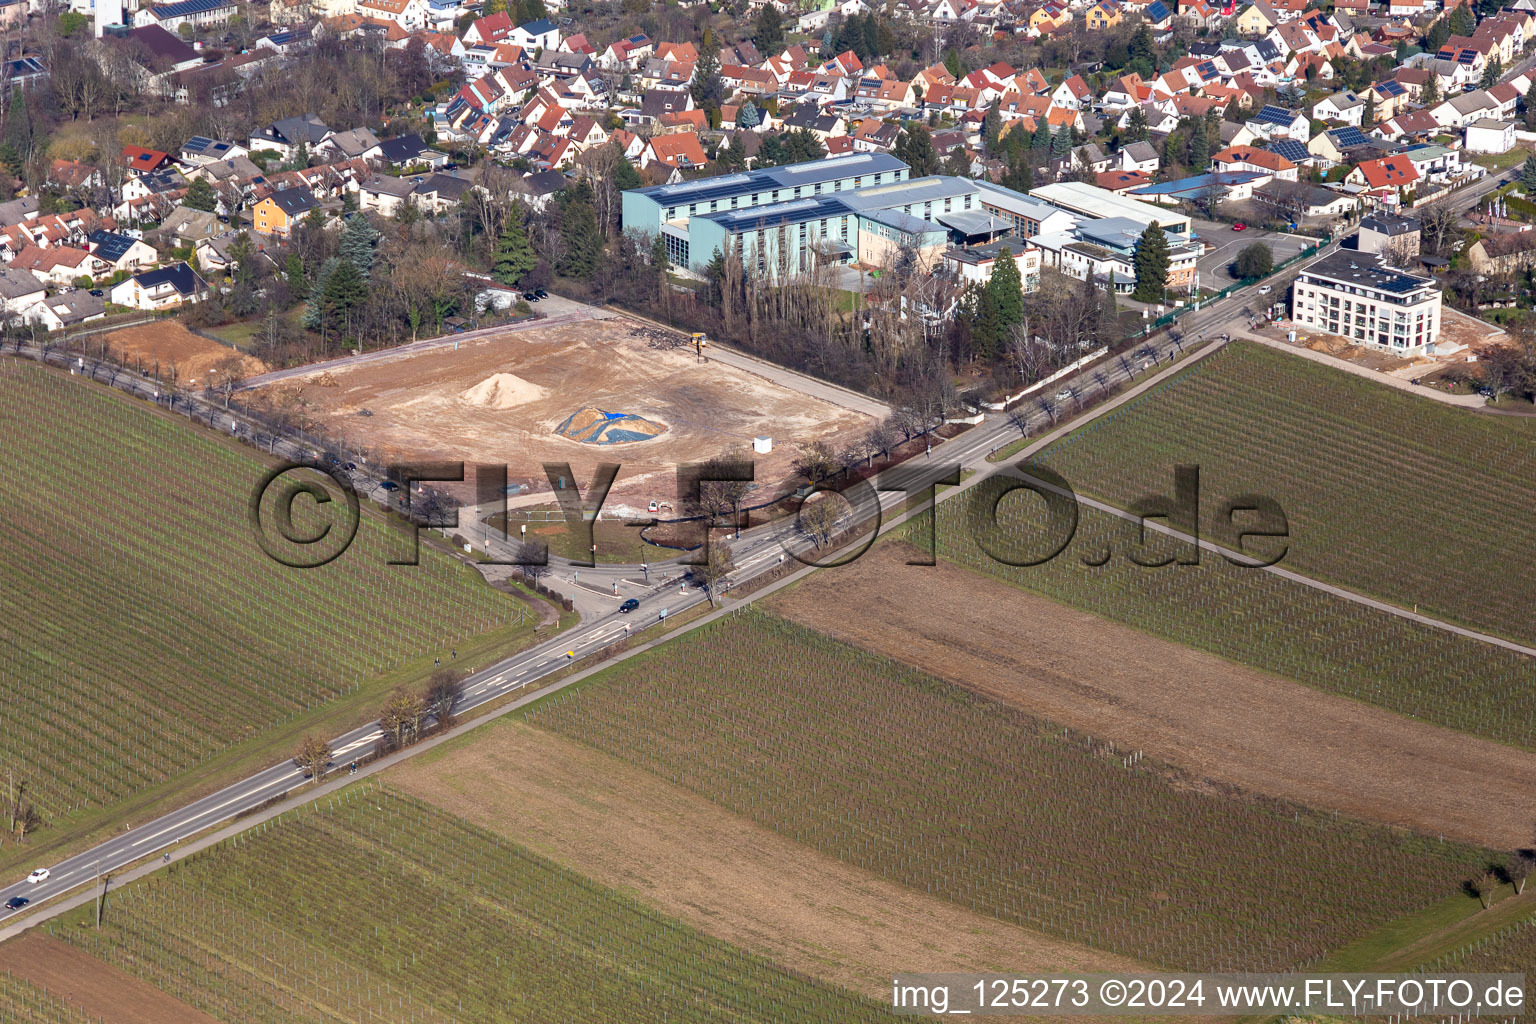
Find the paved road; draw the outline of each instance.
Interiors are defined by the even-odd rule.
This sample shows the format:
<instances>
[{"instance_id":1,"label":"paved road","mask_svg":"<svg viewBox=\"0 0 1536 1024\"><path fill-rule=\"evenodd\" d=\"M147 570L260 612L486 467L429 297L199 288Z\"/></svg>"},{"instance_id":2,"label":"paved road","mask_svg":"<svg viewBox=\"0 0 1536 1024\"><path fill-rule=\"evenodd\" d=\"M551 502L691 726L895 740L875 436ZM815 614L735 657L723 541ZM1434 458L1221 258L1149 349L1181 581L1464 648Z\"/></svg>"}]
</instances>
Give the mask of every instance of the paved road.
<instances>
[{"instance_id":1,"label":"paved road","mask_svg":"<svg viewBox=\"0 0 1536 1024\"><path fill-rule=\"evenodd\" d=\"M676 562L653 565L649 581L638 566L606 566L581 570L584 581L609 590L617 580L623 595L636 597L640 607L629 615L595 613L561 636L517 654L471 676L456 711L464 712L526 688L529 684L608 647L630 633L649 629L707 599L698 588L676 578L662 583L662 573L681 574L685 568ZM51 866L51 878L37 886L22 882L0 889L0 902L19 894L38 903L92 882L98 871L108 872L175 846L179 840L254 808L300 785L305 779L291 762L281 763L113 838L88 851ZM1048 442L1060 410L1049 403L1032 400L1010 414L995 414L958 438L939 444L921 461L937 466L958 464L981 472L939 496L946 501L986 478L988 454L1019 437L1021 429L1036 439L1031 451ZM1071 429L1121 404L1183 366L1188 355L1169 365L1182 346L1166 337L1053 386L1074 389L1086 402L1107 386L1135 380L1131 388L1080 417ZM781 521L753 529L731 544L737 568L732 578L737 585L778 568L786 560L785 547L795 524ZM1180 323L1185 338L1216 337L1223 327L1243 323L1251 288L1185 316ZM1536 651L1400 609L1275 568L1288 579L1424 624L1536 656ZM377 723L356 729L331 741L337 765L370 752L381 734ZM907 498L901 491L879 494L879 511L889 527L893 510ZM148 396L155 384L130 376L117 384ZM315 454L285 442L276 444L278 453L297 458ZM1269 282L1278 296L1298 271L1298 267ZM1126 513L1078 495L1081 502L1120 516ZM228 414L205 408L200 418L219 421ZM1192 358L1201 358L1222 344L1218 340ZM0 909L0 921L13 915ZM1175 537L1178 532L1152 524Z\"/></svg>"}]
</instances>

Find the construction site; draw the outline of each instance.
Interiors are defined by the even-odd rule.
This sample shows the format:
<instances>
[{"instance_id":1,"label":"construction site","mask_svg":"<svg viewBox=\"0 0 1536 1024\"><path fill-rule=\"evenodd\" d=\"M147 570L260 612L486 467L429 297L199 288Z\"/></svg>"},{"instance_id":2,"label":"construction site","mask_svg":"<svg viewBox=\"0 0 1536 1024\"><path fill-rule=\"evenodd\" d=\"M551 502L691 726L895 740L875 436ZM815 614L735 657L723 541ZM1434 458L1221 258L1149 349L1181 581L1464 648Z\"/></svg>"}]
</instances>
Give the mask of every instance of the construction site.
<instances>
[{"instance_id":1,"label":"construction site","mask_svg":"<svg viewBox=\"0 0 1536 1024\"><path fill-rule=\"evenodd\" d=\"M511 505L550 498L544 463L567 463L583 489L601 462L622 465L612 495L628 502L673 498L678 465L725 456L753 461L758 485L768 488L788 477L802 444L813 441L845 446L875 422L854 400L842 406L824 385L813 396L795 388L796 376L767 367L756 373L738 357L725 363L680 335L625 317L521 326L445 344L375 353L256 384L255 400L377 462L440 461L506 465Z\"/></svg>"}]
</instances>

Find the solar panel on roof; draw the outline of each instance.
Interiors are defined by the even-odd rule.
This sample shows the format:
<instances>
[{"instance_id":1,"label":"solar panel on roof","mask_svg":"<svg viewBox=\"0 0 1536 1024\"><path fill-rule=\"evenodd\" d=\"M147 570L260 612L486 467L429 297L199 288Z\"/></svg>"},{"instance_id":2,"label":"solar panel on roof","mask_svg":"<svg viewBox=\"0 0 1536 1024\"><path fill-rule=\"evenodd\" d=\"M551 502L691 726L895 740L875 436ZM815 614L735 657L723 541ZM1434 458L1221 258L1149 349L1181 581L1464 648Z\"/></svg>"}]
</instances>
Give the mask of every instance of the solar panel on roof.
<instances>
[{"instance_id":1,"label":"solar panel on roof","mask_svg":"<svg viewBox=\"0 0 1536 1024\"><path fill-rule=\"evenodd\" d=\"M1328 131L1329 135L1339 147L1348 147L1369 145L1370 141L1358 128L1351 126Z\"/></svg>"},{"instance_id":2,"label":"solar panel on roof","mask_svg":"<svg viewBox=\"0 0 1536 1024\"><path fill-rule=\"evenodd\" d=\"M1265 148L1269 151L1296 163L1300 163L1309 160L1311 155L1304 145L1293 139L1271 141Z\"/></svg>"},{"instance_id":3,"label":"solar panel on roof","mask_svg":"<svg viewBox=\"0 0 1536 1024\"><path fill-rule=\"evenodd\" d=\"M1265 105L1253 119L1258 122L1279 125L1290 125L1296 118L1298 112L1274 105Z\"/></svg>"}]
</instances>

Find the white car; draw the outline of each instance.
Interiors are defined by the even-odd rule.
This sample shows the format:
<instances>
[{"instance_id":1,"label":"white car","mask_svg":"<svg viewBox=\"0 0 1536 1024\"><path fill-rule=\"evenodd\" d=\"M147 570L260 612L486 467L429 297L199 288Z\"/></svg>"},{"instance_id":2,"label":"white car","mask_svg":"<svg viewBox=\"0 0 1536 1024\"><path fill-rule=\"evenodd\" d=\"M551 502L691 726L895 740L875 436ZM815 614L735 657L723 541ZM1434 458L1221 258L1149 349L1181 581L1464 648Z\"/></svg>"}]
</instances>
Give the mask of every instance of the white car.
<instances>
[{"instance_id":1,"label":"white car","mask_svg":"<svg viewBox=\"0 0 1536 1024\"><path fill-rule=\"evenodd\" d=\"M32 871L27 878L27 882L31 884L37 884L46 881L50 876L50 871L45 868L39 868Z\"/></svg>"},{"instance_id":2,"label":"white car","mask_svg":"<svg viewBox=\"0 0 1536 1024\"><path fill-rule=\"evenodd\" d=\"M1272 290L1272 286L1267 285L1261 286L1258 290L1258 294L1264 295L1265 294L1269 294Z\"/></svg>"},{"instance_id":3,"label":"white car","mask_svg":"<svg viewBox=\"0 0 1536 1024\"><path fill-rule=\"evenodd\" d=\"M1074 396L1074 392L1069 388L1064 388L1057 392L1056 397L1057 401L1064 401L1071 400Z\"/></svg>"}]
</instances>

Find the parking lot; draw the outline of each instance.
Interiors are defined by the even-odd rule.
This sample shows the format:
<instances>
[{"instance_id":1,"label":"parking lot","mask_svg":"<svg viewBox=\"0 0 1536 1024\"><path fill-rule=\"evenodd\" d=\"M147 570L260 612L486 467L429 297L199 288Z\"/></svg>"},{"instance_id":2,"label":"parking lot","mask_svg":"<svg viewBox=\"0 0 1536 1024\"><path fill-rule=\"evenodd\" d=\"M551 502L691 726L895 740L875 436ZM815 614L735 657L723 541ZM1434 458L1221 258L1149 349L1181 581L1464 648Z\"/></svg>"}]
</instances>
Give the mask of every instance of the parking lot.
<instances>
[{"instance_id":1,"label":"parking lot","mask_svg":"<svg viewBox=\"0 0 1536 1024\"><path fill-rule=\"evenodd\" d=\"M1198 260L1201 287L1215 290L1223 289L1237 282L1231 271L1231 265L1245 245L1260 241L1270 247L1276 265L1295 255L1316 241L1312 238L1282 233L1264 232L1251 228L1241 231L1235 231L1232 225L1195 219L1194 230L1207 244L1207 253Z\"/></svg>"}]
</instances>

